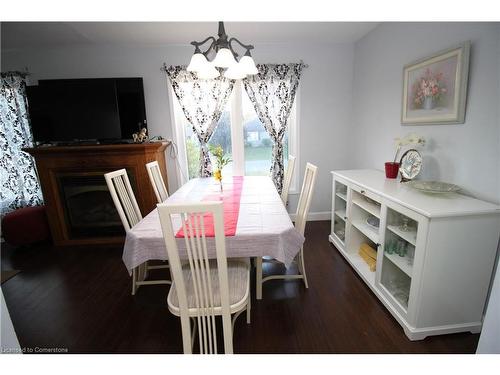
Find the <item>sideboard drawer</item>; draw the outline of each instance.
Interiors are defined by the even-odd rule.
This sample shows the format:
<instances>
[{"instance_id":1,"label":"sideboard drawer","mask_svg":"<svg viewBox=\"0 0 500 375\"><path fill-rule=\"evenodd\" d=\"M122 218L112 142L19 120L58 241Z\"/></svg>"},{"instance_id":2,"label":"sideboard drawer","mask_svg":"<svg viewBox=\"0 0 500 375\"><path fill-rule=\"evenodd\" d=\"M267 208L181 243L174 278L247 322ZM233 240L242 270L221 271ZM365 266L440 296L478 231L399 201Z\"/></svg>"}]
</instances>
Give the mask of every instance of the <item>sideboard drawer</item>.
<instances>
[{"instance_id":1,"label":"sideboard drawer","mask_svg":"<svg viewBox=\"0 0 500 375\"><path fill-rule=\"evenodd\" d=\"M354 184L351 184L350 186L352 190L356 191L361 194L381 204L382 200L380 196L366 189Z\"/></svg>"}]
</instances>

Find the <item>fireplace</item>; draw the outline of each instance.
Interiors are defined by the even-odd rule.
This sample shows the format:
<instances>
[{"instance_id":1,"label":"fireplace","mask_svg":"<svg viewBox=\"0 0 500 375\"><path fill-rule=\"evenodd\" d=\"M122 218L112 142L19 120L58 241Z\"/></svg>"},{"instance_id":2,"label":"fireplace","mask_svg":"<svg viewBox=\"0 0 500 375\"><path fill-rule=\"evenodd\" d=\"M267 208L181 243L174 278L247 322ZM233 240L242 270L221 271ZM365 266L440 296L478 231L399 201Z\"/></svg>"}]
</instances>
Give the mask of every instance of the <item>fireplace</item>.
<instances>
[{"instance_id":1,"label":"fireplace","mask_svg":"<svg viewBox=\"0 0 500 375\"><path fill-rule=\"evenodd\" d=\"M102 173L95 175L63 175L58 178L60 193L62 198L64 210L70 238L103 237L124 235L124 230L117 211L113 202Z\"/></svg>"},{"instance_id":2,"label":"fireplace","mask_svg":"<svg viewBox=\"0 0 500 375\"><path fill-rule=\"evenodd\" d=\"M138 144L55 146L24 149L35 157L38 172L44 197L45 205L54 244L58 246L77 245L123 245L125 233L104 179L104 174L119 169L126 169L139 207L144 216L156 208L156 198L145 165L152 161L158 161L164 179L168 185L165 158L165 151L169 142L153 142Z\"/></svg>"}]
</instances>

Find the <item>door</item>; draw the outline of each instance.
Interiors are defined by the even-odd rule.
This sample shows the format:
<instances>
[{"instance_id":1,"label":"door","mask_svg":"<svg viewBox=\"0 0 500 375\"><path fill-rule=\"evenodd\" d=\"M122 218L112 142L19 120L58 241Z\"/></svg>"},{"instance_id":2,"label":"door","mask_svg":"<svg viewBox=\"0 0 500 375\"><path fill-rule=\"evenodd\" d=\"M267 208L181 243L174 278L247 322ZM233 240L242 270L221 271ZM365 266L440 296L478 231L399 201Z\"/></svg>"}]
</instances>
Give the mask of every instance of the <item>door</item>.
<instances>
[{"instance_id":1,"label":"door","mask_svg":"<svg viewBox=\"0 0 500 375\"><path fill-rule=\"evenodd\" d=\"M386 298L391 305L410 325L414 325L418 303L419 282L424 259L428 222L427 218L391 201L384 201L382 206L381 221L381 249L383 253L378 257L376 283L376 287Z\"/></svg>"}]
</instances>

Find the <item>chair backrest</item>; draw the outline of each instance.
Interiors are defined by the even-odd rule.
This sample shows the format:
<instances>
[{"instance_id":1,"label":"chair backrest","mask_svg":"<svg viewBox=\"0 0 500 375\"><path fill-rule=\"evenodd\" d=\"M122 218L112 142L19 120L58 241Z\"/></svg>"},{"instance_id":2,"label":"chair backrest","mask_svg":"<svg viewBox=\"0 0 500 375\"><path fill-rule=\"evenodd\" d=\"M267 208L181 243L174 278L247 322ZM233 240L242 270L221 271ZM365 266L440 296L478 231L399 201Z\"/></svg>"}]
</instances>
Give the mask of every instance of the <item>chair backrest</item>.
<instances>
[{"instance_id":1,"label":"chair backrest","mask_svg":"<svg viewBox=\"0 0 500 375\"><path fill-rule=\"evenodd\" d=\"M233 354L231 315L230 313L228 276L223 217L223 202L208 202L178 204L166 203L158 204L158 211L163 232L172 275L178 298L182 328L184 353L191 353L191 331L188 311L193 313L188 304L188 297L192 302L193 296L188 296L186 282L183 272L174 231L172 225L172 219L174 215L180 215L187 257L183 263L189 265L191 279L187 281L193 285L188 289L193 290L198 330L200 353L217 353L217 337L214 309L214 292L210 269L217 267L219 283L220 303L222 310L224 349L226 354ZM217 262L208 262L207 243L205 235L205 223L203 217L206 213L213 216Z\"/></svg>"},{"instance_id":2,"label":"chair backrest","mask_svg":"<svg viewBox=\"0 0 500 375\"><path fill-rule=\"evenodd\" d=\"M104 175L109 190L125 230L129 230L141 220L142 216L132 189L127 173L125 169L121 169L116 171L111 172Z\"/></svg>"},{"instance_id":3,"label":"chair backrest","mask_svg":"<svg viewBox=\"0 0 500 375\"><path fill-rule=\"evenodd\" d=\"M154 191L157 199L157 202L160 203L164 202L169 196L168 191L166 187L160 171L159 165L157 161L152 161L154 162L147 163L146 166L147 171Z\"/></svg>"},{"instance_id":4,"label":"chair backrest","mask_svg":"<svg viewBox=\"0 0 500 375\"><path fill-rule=\"evenodd\" d=\"M289 155L287 168L285 173L282 191L281 196L281 198L285 206L286 206L290 187L294 169L295 163L295 159L297 159L293 156Z\"/></svg>"},{"instance_id":5,"label":"chair backrest","mask_svg":"<svg viewBox=\"0 0 500 375\"><path fill-rule=\"evenodd\" d=\"M299 199L296 213L295 224L296 229L302 234L304 234L305 227L312 197L312 194L315 184L317 172L317 168L314 164L307 163L306 166L303 183Z\"/></svg>"}]
</instances>

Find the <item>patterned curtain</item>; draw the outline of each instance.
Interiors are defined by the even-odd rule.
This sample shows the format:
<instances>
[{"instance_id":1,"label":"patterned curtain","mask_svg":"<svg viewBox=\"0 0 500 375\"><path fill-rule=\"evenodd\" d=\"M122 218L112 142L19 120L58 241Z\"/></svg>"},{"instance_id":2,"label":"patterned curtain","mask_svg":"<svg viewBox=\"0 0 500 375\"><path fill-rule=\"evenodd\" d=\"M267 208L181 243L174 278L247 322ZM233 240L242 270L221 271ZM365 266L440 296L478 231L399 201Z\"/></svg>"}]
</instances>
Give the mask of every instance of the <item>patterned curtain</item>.
<instances>
[{"instance_id":1,"label":"patterned curtain","mask_svg":"<svg viewBox=\"0 0 500 375\"><path fill-rule=\"evenodd\" d=\"M245 88L259 118L273 142L272 155L272 160L270 173L277 190L281 195L284 172L283 149L283 141L300 78L302 70L304 66L302 63L290 64L257 64L258 74L249 77L243 80Z\"/></svg>"},{"instance_id":2,"label":"patterned curtain","mask_svg":"<svg viewBox=\"0 0 500 375\"><path fill-rule=\"evenodd\" d=\"M167 74L170 79L174 92L187 119L192 126L194 133L196 134L200 144L200 164L199 177L208 177L212 175L212 168L207 145L215 129L234 86L234 80L229 80L221 75L215 79L206 80L198 79L196 74L191 72L187 72L185 66L171 66L166 69Z\"/></svg>"},{"instance_id":3,"label":"patterned curtain","mask_svg":"<svg viewBox=\"0 0 500 375\"><path fill-rule=\"evenodd\" d=\"M43 199L33 159L30 155L21 150L26 147L32 147L33 143L27 110L26 85L24 77L17 73L0 73L0 148L1 153L0 164L1 179L0 188L0 216L2 217L7 213L21 207L39 205L43 203Z\"/></svg>"}]
</instances>

